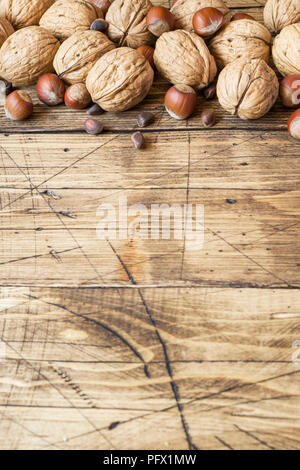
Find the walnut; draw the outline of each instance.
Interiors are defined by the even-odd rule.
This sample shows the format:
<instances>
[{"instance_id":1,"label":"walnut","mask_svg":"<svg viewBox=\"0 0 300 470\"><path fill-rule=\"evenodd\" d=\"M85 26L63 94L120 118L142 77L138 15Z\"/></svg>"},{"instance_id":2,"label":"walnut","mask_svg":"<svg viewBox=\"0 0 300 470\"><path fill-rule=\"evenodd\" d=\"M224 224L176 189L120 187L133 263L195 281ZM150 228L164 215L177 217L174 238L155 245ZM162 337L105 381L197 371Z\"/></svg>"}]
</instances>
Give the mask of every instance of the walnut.
<instances>
[{"instance_id":1,"label":"walnut","mask_svg":"<svg viewBox=\"0 0 300 470\"><path fill-rule=\"evenodd\" d=\"M47 9L53 4L55 0L0 0L0 16L6 17L8 19L15 29L20 29L29 26L34 25L38 25L40 19Z\"/></svg>"},{"instance_id":2,"label":"walnut","mask_svg":"<svg viewBox=\"0 0 300 470\"><path fill-rule=\"evenodd\" d=\"M4 18L0 18L0 48L4 42L10 35L14 33L14 29L10 22Z\"/></svg>"},{"instance_id":3,"label":"walnut","mask_svg":"<svg viewBox=\"0 0 300 470\"><path fill-rule=\"evenodd\" d=\"M261 24L255 20L245 19L231 22L222 29L209 43L209 47L216 60L219 67L222 68L237 59L245 57L249 59L256 58L262 58L267 62L269 61L270 49L272 38L270 32Z\"/></svg>"},{"instance_id":4,"label":"walnut","mask_svg":"<svg viewBox=\"0 0 300 470\"><path fill-rule=\"evenodd\" d=\"M300 74L300 23L292 25L286 26L276 38L275 38L272 51L274 63L279 71L283 76L287 76L293 74Z\"/></svg>"},{"instance_id":5,"label":"walnut","mask_svg":"<svg viewBox=\"0 0 300 470\"><path fill-rule=\"evenodd\" d=\"M128 110L142 101L148 93L153 82L154 72L147 59L135 50L127 47L122 47L111 51L107 53L98 60L89 73L87 77L86 84L87 88L91 95L94 102L98 104L103 110L116 112Z\"/></svg>"},{"instance_id":6,"label":"walnut","mask_svg":"<svg viewBox=\"0 0 300 470\"><path fill-rule=\"evenodd\" d=\"M53 71L53 59L60 45L58 40L48 31L38 26L30 26L17 31L8 38L3 45L0 51L0 74L3 78L17 86L26 86L35 83L42 74Z\"/></svg>"},{"instance_id":7,"label":"walnut","mask_svg":"<svg viewBox=\"0 0 300 470\"><path fill-rule=\"evenodd\" d=\"M45 13L40 20L40 26L41 26L47 29L56 37L61 40L65 40L76 32L80 31L89 30L91 23L99 16L95 5L87 0L57 0Z\"/></svg>"},{"instance_id":8,"label":"walnut","mask_svg":"<svg viewBox=\"0 0 300 470\"><path fill-rule=\"evenodd\" d=\"M88 73L96 61L107 52L115 48L115 46L103 33L93 30L81 31L74 34L72 36L62 43L55 57L53 65L56 73L68 83L72 84L78 82L85 82Z\"/></svg>"},{"instance_id":9,"label":"walnut","mask_svg":"<svg viewBox=\"0 0 300 470\"><path fill-rule=\"evenodd\" d=\"M264 10L264 20L265 24L270 31L276 33L282 30L286 26L296 23L300 21L300 0L267 0Z\"/></svg>"},{"instance_id":10,"label":"walnut","mask_svg":"<svg viewBox=\"0 0 300 470\"><path fill-rule=\"evenodd\" d=\"M169 32L163 34L157 41L154 56L155 65L160 73L167 79L174 84L184 84L199 89L206 87L209 83L213 81L217 71L215 60L209 51L203 39L194 33L188 32L184 30L178 30Z\"/></svg>"},{"instance_id":11,"label":"walnut","mask_svg":"<svg viewBox=\"0 0 300 470\"><path fill-rule=\"evenodd\" d=\"M235 61L225 67L220 74L217 84L217 96L222 107L233 115L237 115L244 120L260 118L266 114L274 104L278 96L279 90L279 84L275 73L263 59L252 59L244 58Z\"/></svg>"},{"instance_id":12,"label":"walnut","mask_svg":"<svg viewBox=\"0 0 300 470\"><path fill-rule=\"evenodd\" d=\"M198 10L208 7L213 7L217 9L222 12L225 17L225 23L229 22L231 17L231 13L223 1L224 0L178 0L172 5L171 11L175 18L175 29L183 29L187 31L192 32L193 30L193 26L192 22L193 16Z\"/></svg>"},{"instance_id":13,"label":"walnut","mask_svg":"<svg viewBox=\"0 0 300 470\"><path fill-rule=\"evenodd\" d=\"M114 0L114 1L109 8L106 16L106 20L109 24L108 29L108 35L112 41L116 42L120 46L128 46L133 48L137 48L142 45L152 45L154 42L154 36L148 31L146 23L146 16L148 12L153 6L150 0Z\"/></svg>"}]
</instances>

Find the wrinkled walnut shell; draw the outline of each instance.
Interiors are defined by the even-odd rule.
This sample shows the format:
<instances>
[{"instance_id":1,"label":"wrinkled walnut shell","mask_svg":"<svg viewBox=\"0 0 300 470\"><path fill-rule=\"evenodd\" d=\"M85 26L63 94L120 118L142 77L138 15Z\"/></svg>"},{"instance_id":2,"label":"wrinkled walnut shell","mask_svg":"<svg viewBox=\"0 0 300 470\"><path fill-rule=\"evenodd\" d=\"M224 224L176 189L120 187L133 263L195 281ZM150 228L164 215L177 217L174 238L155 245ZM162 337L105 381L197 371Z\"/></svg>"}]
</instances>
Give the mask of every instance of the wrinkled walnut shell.
<instances>
[{"instance_id":1,"label":"wrinkled walnut shell","mask_svg":"<svg viewBox=\"0 0 300 470\"><path fill-rule=\"evenodd\" d=\"M40 19L47 9L53 4L55 0L0 0L0 17L6 17L15 29L19 29L30 26L34 25L38 25Z\"/></svg>"},{"instance_id":2,"label":"wrinkled walnut shell","mask_svg":"<svg viewBox=\"0 0 300 470\"><path fill-rule=\"evenodd\" d=\"M76 33L62 43L55 57L53 65L56 72L60 77L68 83L71 84L79 82L85 82L88 73L98 59L107 52L115 48L115 46L103 33L92 30L88 30L86 31L81 31Z\"/></svg>"},{"instance_id":3,"label":"wrinkled walnut shell","mask_svg":"<svg viewBox=\"0 0 300 470\"><path fill-rule=\"evenodd\" d=\"M98 12L96 6L87 0L57 0L45 13L40 20L40 26L41 26L47 29L57 38L61 40L65 40L76 32L81 31L88 30L93 21L98 17Z\"/></svg>"},{"instance_id":4,"label":"wrinkled walnut shell","mask_svg":"<svg viewBox=\"0 0 300 470\"><path fill-rule=\"evenodd\" d=\"M9 36L14 33L14 29L10 22L4 18L0 18L0 48L2 45Z\"/></svg>"},{"instance_id":5,"label":"wrinkled walnut shell","mask_svg":"<svg viewBox=\"0 0 300 470\"><path fill-rule=\"evenodd\" d=\"M126 46L134 48L137 48L142 45L152 45L154 42L154 37L147 28L146 21L146 16L148 12L153 6L150 0L114 0L114 1L109 8L106 16L106 20L109 24L108 29L108 34L109 38L120 46Z\"/></svg>"},{"instance_id":6,"label":"wrinkled walnut shell","mask_svg":"<svg viewBox=\"0 0 300 470\"><path fill-rule=\"evenodd\" d=\"M88 90L92 97L93 102L97 103L103 110L117 112L127 110L135 106L145 98L149 91L153 81L154 73L147 59L135 50L125 47L110 51L99 59L88 74L86 84Z\"/></svg>"},{"instance_id":7,"label":"wrinkled walnut shell","mask_svg":"<svg viewBox=\"0 0 300 470\"><path fill-rule=\"evenodd\" d=\"M296 23L300 21L300 0L267 0L264 10L264 22L268 29L272 32L278 33L286 26Z\"/></svg>"},{"instance_id":8,"label":"wrinkled walnut shell","mask_svg":"<svg viewBox=\"0 0 300 470\"><path fill-rule=\"evenodd\" d=\"M58 40L48 31L38 26L31 26L17 31L8 38L3 45L0 51L0 76L18 86L26 86L35 83L42 74L53 71L53 59L60 45Z\"/></svg>"},{"instance_id":9,"label":"wrinkled walnut shell","mask_svg":"<svg viewBox=\"0 0 300 470\"><path fill-rule=\"evenodd\" d=\"M284 76L300 73L300 23L286 26L281 32L274 40L272 52L274 62L276 66L280 73Z\"/></svg>"},{"instance_id":10,"label":"wrinkled walnut shell","mask_svg":"<svg viewBox=\"0 0 300 470\"><path fill-rule=\"evenodd\" d=\"M219 67L222 68L235 60L246 57L249 59L257 58L261 58L268 62L270 54L270 49L272 38L270 32L261 24L255 20L241 19L241 20L231 22L222 29L210 42L209 47L216 60Z\"/></svg>"},{"instance_id":11,"label":"wrinkled walnut shell","mask_svg":"<svg viewBox=\"0 0 300 470\"><path fill-rule=\"evenodd\" d=\"M279 90L279 83L275 73L267 64L263 59L254 59L250 60L244 58L227 65L220 74L217 85L217 95L220 103L223 108L233 115L237 115L244 120L261 118L269 111L274 104L278 96Z\"/></svg>"},{"instance_id":12,"label":"wrinkled walnut shell","mask_svg":"<svg viewBox=\"0 0 300 470\"><path fill-rule=\"evenodd\" d=\"M173 84L180 83L199 89L206 87L209 83L213 81L217 71L215 60L209 51L203 39L194 33L191 33L184 30L177 30L169 32L163 34L157 41L154 56L155 65L160 73Z\"/></svg>"},{"instance_id":13,"label":"wrinkled walnut shell","mask_svg":"<svg viewBox=\"0 0 300 470\"><path fill-rule=\"evenodd\" d=\"M193 29L193 24L192 20L194 15L197 11L207 7L212 7L218 9L224 16L224 25L230 21L231 15L230 11L222 0L178 0L172 5L171 11L175 18L175 29L183 29L192 33Z\"/></svg>"}]
</instances>

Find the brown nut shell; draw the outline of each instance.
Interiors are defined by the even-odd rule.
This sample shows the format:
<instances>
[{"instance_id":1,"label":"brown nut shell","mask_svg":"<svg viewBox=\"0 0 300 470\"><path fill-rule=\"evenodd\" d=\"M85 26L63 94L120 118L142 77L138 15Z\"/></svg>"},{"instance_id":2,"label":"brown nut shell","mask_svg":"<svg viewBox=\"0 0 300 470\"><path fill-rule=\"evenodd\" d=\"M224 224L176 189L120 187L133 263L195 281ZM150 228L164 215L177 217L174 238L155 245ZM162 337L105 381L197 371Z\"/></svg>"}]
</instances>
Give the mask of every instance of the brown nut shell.
<instances>
[{"instance_id":1,"label":"brown nut shell","mask_svg":"<svg viewBox=\"0 0 300 470\"><path fill-rule=\"evenodd\" d=\"M203 39L194 33L191 33L184 30L177 30L169 32L163 34L157 41L154 56L155 65L160 73L173 84L179 83L190 86L194 88L201 89L205 87L214 80L217 70L214 58L210 53Z\"/></svg>"},{"instance_id":2,"label":"brown nut shell","mask_svg":"<svg viewBox=\"0 0 300 470\"><path fill-rule=\"evenodd\" d=\"M85 82L88 73L98 59L107 52L115 48L115 45L103 33L93 30L88 30L86 31L81 31L74 34L72 36L62 43L54 59L53 65L56 73L68 83L71 84L79 82Z\"/></svg>"},{"instance_id":3,"label":"brown nut shell","mask_svg":"<svg viewBox=\"0 0 300 470\"><path fill-rule=\"evenodd\" d=\"M8 37L14 33L14 29L10 22L4 18L0 18L0 48L2 45Z\"/></svg>"},{"instance_id":4,"label":"brown nut shell","mask_svg":"<svg viewBox=\"0 0 300 470\"><path fill-rule=\"evenodd\" d=\"M209 46L211 52L214 56L219 67L222 68L235 60L247 57L249 59L256 59L261 58L268 62L270 54L270 48L272 40L270 32L261 24L255 20L241 19L241 20L231 22L227 25L210 41Z\"/></svg>"},{"instance_id":5,"label":"brown nut shell","mask_svg":"<svg viewBox=\"0 0 300 470\"><path fill-rule=\"evenodd\" d=\"M225 4L223 0L178 0L172 5L171 12L175 18L175 29L183 29L192 33L193 29L193 16L197 11L207 7L212 7L218 9L224 16L224 24L228 23L231 17L231 13Z\"/></svg>"},{"instance_id":6,"label":"brown nut shell","mask_svg":"<svg viewBox=\"0 0 300 470\"><path fill-rule=\"evenodd\" d=\"M267 27L271 32L276 33L280 32L285 26L296 23L300 22L300 0L267 0L264 10L264 22Z\"/></svg>"},{"instance_id":7,"label":"brown nut shell","mask_svg":"<svg viewBox=\"0 0 300 470\"><path fill-rule=\"evenodd\" d=\"M137 48L142 45L152 45L154 42L154 37L148 29L146 22L146 16L148 12L153 6L150 0L114 0L114 1L109 8L106 16L106 20L109 24L108 29L108 34L109 38L120 46L128 46L133 48Z\"/></svg>"},{"instance_id":8,"label":"brown nut shell","mask_svg":"<svg viewBox=\"0 0 300 470\"><path fill-rule=\"evenodd\" d=\"M219 76L217 86L217 95L220 103L223 108L233 115L236 115L245 120L252 119L258 119L264 116L274 104L278 96L279 90L279 84L275 73L263 59L254 59L250 60L244 58L227 65L222 71Z\"/></svg>"},{"instance_id":9,"label":"brown nut shell","mask_svg":"<svg viewBox=\"0 0 300 470\"><path fill-rule=\"evenodd\" d=\"M59 41L48 31L38 26L31 26L17 31L8 38L3 45L0 51L0 76L18 86L27 86L35 83L42 74L53 71L53 59L59 47Z\"/></svg>"},{"instance_id":10,"label":"brown nut shell","mask_svg":"<svg viewBox=\"0 0 300 470\"><path fill-rule=\"evenodd\" d=\"M65 40L76 32L81 31L88 30L93 21L98 18L98 11L96 6L88 0L57 0L45 13L40 20L40 25L48 30L56 37L61 40Z\"/></svg>"},{"instance_id":11,"label":"brown nut shell","mask_svg":"<svg viewBox=\"0 0 300 470\"><path fill-rule=\"evenodd\" d=\"M110 51L99 59L88 74L86 84L88 90L92 97L93 102L97 103L103 110L116 112L127 110L135 106L145 98L149 91L153 81L154 73L152 68L147 60L135 50L125 47Z\"/></svg>"},{"instance_id":12,"label":"brown nut shell","mask_svg":"<svg viewBox=\"0 0 300 470\"><path fill-rule=\"evenodd\" d=\"M19 29L30 26L34 25L38 25L40 19L47 9L53 4L55 0L0 0L0 17L5 17L12 24L15 29Z\"/></svg>"},{"instance_id":13,"label":"brown nut shell","mask_svg":"<svg viewBox=\"0 0 300 470\"><path fill-rule=\"evenodd\" d=\"M272 50L273 59L276 66L280 73L284 76L300 73L300 21L299 23L287 26L283 29L279 35L275 37Z\"/></svg>"}]
</instances>

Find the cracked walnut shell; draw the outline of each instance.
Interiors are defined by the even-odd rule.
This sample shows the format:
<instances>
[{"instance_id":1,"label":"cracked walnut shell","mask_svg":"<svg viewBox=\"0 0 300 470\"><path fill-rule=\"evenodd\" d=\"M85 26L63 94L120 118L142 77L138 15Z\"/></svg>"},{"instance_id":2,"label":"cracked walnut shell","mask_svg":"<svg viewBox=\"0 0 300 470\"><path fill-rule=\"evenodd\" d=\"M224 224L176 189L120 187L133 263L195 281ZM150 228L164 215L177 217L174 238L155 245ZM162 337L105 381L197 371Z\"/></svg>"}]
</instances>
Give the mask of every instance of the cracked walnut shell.
<instances>
[{"instance_id":1,"label":"cracked walnut shell","mask_svg":"<svg viewBox=\"0 0 300 470\"><path fill-rule=\"evenodd\" d=\"M90 26L94 20L98 18L98 14L96 6L87 0L57 0L45 13L40 20L40 26L48 30L56 37L61 40L65 40L76 32L80 31L89 30Z\"/></svg>"},{"instance_id":2,"label":"cracked walnut shell","mask_svg":"<svg viewBox=\"0 0 300 470\"><path fill-rule=\"evenodd\" d=\"M214 58L210 53L203 39L194 33L188 32L184 30L178 30L169 32L163 34L157 41L154 56L155 65L160 73L173 84L179 83L190 86L197 89L202 89L212 82L217 72L216 64Z\"/></svg>"},{"instance_id":3,"label":"cracked walnut shell","mask_svg":"<svg viewBox=\"0 0 300 470\"><path fill-rule=\"evenodd\" d=\"M92 97L93 102L97 103L100 107L106 111L118 112L127 110L135 106L145 98L149 91L153 82L154 72L147 59L135 50L127 47L122 47L111 51L107 53L98 60L89 73L87 77L86 84L88 90Z\"/></svg>"},{"instance_id":4,"label":"cracked walnut shell","mask_svg":"<svg viewBox=\"0 0 300 470\"><path fill-rule=\"evenodd\" d=\"M0 48L2 45L9 36L14 33L14 29L12 25L9 22L9 21L4 18L0 18Z\"/></svg>"},{"instance_id":5,"label":"cracked walnut shell","mask_svg":"<svg viewBox=\"0 0 300 470\"><path fill-rule=\"evenodd\" d=\"M59 47L59 41L48 31L38 26L31 26L17 31L8 38L3 45L0 51L0 75L6 80L17 86L26 86L35 83L42 74L53 71L53 59Z\"/></svg>"},{"instance_id":6,"label":"cracked walnut shell","mask_svg":"<svg viewBox=\"0 0 300 470\"><path fill-rule=\"evenodd\" d=\"M279 94L279 83L275 73L263 59L252 59L244 58L227 65L220 74L217 84L217 95L221 106L226 110L233 115L237 115L242 119L246 120L251 119L258 119L264 116L271 108L274 104Z\"/></svg>"},{"instance_id":7,"label":"cracked walnut shell","mask_svg":"<svg viewBox=\"0 0 300 470\"><path fill-rule=\"evenodd\" d=\"M284 76L300 73L300 21L299 23L287 26L283 29L279 35L275 37L272 50L273 58L275 64L280 73Z\"/></svg>"},{"instance_id":8,"label":"cracked walnut shell","mask_svg":"<svg viewBox=\"0 0 300 470\"><path fill-rule=\"evenodd\" d=\"M278 33L286 26L296 23L300 21L300 0L268 0L265 6L264 11L264 22L268 29L272 32Z\"/></svg>"},{"instance_id":9,"label":"cracked walnut shell","mask_svg":"<svg viewBox=\"0 0 300 470\"><path fill-rule=\"evenodd\" d=\"M25 27L34 25L38 25L40 19L47 9L53 4L55 0L0 0L0 16L8 19L15 29L20 29Z\"/></svg>"},{"instance_id":10,"label":"cracked walnut shell","mask_svg":"<svg viewBox=\"0 0 300 470\"><path fill-rule=\"evenodd\" d=\"M73 84L79 82L85 82L88 73L98 59L106 53L115 48L115 45L103 33L93 30L89 30L85 31L81 31L74 34L72 36L62 43L55 57L53 65L56 72L60 77L68 83Z\"/></svg>"},{"instance_id":11,"label":"cracked walnut shell","mask_svg":"<svg viewBox=\"0 0 300 470\"><path fill-rule=\"evenodd\" d=\"M270 33L265 27L265 26L254 20L248 19L241 19L241 20L231 22L227 25L210 41L209 46L211 52L214 56L219 67L222 68L237 59L247 57L248 59L261 58L268 62L270 54L270 49L272 38Z\"/></svg>"},{"instance_id":12,"label":"cracked walnut shell","mask_svg":"<svg viewBox=\"0 0 300 470\"><path fill-rule=\"evenodd\" d=\"M223 1L224 0L177 0L173 5L170 12L174 15L175 21L175 29L183 29L192 33L193 29L193 22L192 22L194 14L199 10L208 7L212 7L218 9L224 16L224 22L225 24L229 22L231 17L231 13Z\"/></svg>"},{"instance_id":13,"label":"cracked walnut shell","mask_svg":"<svg viewBox=\"0 0 300 470\"><path fill-rule=\"evenodd\" d=\"M120 46L126 46L134 48L138 48L142 45L152 45L154 42L154 37L147 28L146 20L146 16L148 12L153 6L150 0L135 0L134 2L131 0L114 0L114 1L109 8L105 18L108 23L108 34L109 38Z\"/></svg>"}]
</instances>

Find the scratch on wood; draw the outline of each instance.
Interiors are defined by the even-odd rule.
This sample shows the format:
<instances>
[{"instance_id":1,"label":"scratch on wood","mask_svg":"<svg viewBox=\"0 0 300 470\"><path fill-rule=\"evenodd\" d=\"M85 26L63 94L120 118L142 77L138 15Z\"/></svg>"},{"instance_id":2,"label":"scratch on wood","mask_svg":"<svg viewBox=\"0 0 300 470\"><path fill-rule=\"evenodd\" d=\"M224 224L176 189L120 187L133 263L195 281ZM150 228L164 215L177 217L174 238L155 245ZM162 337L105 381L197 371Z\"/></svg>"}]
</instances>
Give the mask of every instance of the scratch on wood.
<instances>
[{"instance_id":1,"label":"scratch on wood","mask_svg":"<svg viewBox=\"0 0 300 470\"><path fill-rule=\"evenodd\" d=\"M51 362L49 364L58 375L63 378L66 383L84 400L87 404L93 408L97 408L97 407L93 401L89 398L87 394L83 392L81 388L77 385L67 373L66 371L59 367L55 364Z\"/></svg>"},{"instance_id":2,"label":"scratch on wood","mask_svg":"<svg viewBox=\"0 0 300 470\"><path fill-rule=\"evenodd\" d=\"M247 435L261 444L265 446L269 449L271 450L275 450L277 449L268 444L264 441L260 439L252 433L239 427L238 425L234 425L239 431Z\"/></svg>"},{"instance_id":3,"label":"scratch on wood","mask_svg":"<svg viewBox=\"0 0 300 470\"><path fill-rule=\"evenodd\" d=\"M26 296L34 299L38 300L46 304L54 306L62 309L68 312L73 315L83 319L86 321L91 322L104 329L116 337L126 345L133 353L144 365L144 370L145 374L149 379L151 376L148 367L143 357L139 351L125 338L122 335L112 328L104 323L97 320L86 315L75 312L63 305L46 301L35 296L26 294L28 295Z\"/></svg>"}]
</instances>

